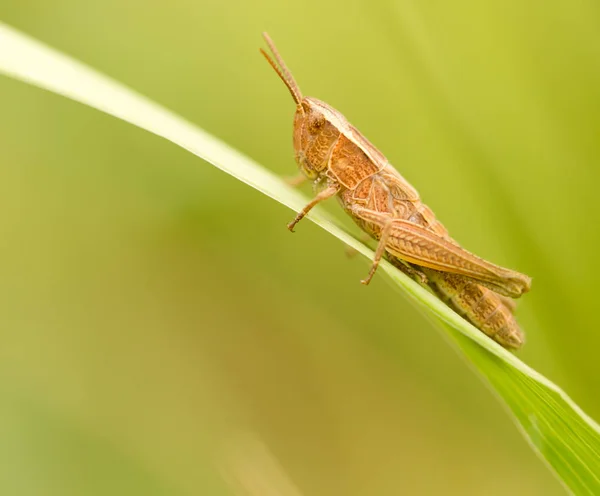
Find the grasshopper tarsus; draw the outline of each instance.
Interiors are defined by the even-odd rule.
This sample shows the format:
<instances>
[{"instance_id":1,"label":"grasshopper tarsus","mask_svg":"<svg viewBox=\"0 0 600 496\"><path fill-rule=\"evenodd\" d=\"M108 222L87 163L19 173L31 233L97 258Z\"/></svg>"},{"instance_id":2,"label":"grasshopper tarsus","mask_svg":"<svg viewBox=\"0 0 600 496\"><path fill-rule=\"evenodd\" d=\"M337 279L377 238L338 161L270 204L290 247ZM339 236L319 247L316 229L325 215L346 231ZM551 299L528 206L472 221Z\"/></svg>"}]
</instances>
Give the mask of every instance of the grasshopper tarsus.
<instances>
[{"instance_id":1,"label":"grasshopper tarsus","mask_svg":"<svg viewBox=\"0 0 600 496\"><path fill-rule=\"evenodd\" d=\"M390 259L393 265L406 275L420 284L425 286L429 284L429 280L425 273L413 266L405 263L394 257L393 259Z\"/></svg>"},{"instance_id":2,"label":"grasshopper tarsus","mask_svg":"<svg viewBox=\"0 0 600 496\"><path fill-rule=\"evenodd\" d=\"M360 252L356 249L348 245L346 245L344 250L345 254L348 258L352 258ZM365 233L364 232L359 236L359 240L363 242L364 244L368 244L373 239Z\"/></svg>"},{"instance_id":3,"label":"grasshopper tarsus","mask_svg":"<svg viewBox=\"0 0 600 496\"><path fill-rule=\"evenodd\" d=\"M304 174L300 174L295 176L287 177L284 179L286 183L290 186L295 188L300 186L304 184L308 179Z\"/></svg>"},{"instance_id":4,"label":"grasshopper tarsus","mask_svg":"<svg viewBox=\"0 0 600 496\"><path fill-rule=\"evenodd\" d=\"M293 220L287 224L287 228L290 232L294 233L295 231L295 226L303 219L310 209L309 207L307 211L307 206L306 208L299 212Z\"/></svg>"},{"instance_id":5,"label":"grasshopper tarsus","mask_svg":"<svg viewBox=\"0 0 600 496\"><path fill-rule=\"evenodd\" d=\"M414 272L414 276L417 281L418 282L423 285L428 285L429 281L426 275L423 273L419 271L415 270Z\"/></svg>"},{"instance_id":6,"label":"grasshopper tarsus","mask_svg":"<svg viewBox=\"0 0 600 496\"><path fill-rule=\"evenodd\" d=\"M359 252L358 250L350 246L345 246L344 251L345 255L350 259L354 258Z\"/></svg>"},{"instance_id":7,"label":"grasshopper tarsus","mask_svg":"<svg viewBox=\"0 0 600 496\"><path fill-rule=\"evenodd\" d=\"M306 214L304 210L300 212L299 212L293 220L287 224L287 228L290 232L294 233L295 231L295 226L303 219Z\"/></svg>"},{"instance_id":8,"label":"grasshopper tarsus","mask_svg":"<svg viewBox=\"0 0 600 496\"><path fill-rule=\"evenodd\" d=\"M378 266L378 263L373 263L373 264L366 278L360 281L362 285L369 285L374 276Z\"/></svg>"},{"instance_id":9,"label":"grasshopper tarsus","mask_svg":"<svg viewBox=\"0 0 600 496\"><path fill-rule=\"evenodd\" d=\"M368 286L370 283L372 279L372 275L370 275L366 278L361 280L360 283L363 285Z\"/></svg>"}]
</instances>

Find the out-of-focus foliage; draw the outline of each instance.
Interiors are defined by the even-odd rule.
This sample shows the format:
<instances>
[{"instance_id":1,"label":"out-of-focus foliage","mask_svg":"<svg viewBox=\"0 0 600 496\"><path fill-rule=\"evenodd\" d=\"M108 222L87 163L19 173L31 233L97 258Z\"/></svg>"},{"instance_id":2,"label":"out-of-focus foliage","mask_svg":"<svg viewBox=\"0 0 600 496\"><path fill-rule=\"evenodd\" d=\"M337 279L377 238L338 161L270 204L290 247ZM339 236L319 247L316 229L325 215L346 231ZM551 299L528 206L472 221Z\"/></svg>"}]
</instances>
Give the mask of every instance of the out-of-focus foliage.
<instances>
[{"instance_id":1,"label":"out-of-focus foliage","mask_svg":"<svg viewBox=\"0 0 600 496\"><path fill-rule=\"evenodd\" d=\"M400 487L409 492L561 494L561 488L528 449L490 395L411 307L381 283L366 290L357 283L367 265L342 258L340 246L308 224L293 238L284 231L289 212L152 137L79 106L3 79L0 145L6 166L0 169L2 249L2 320L3 455L7 458L1 480L8 490L64 494L143 493L220 494L222 471L239 481L284 472L305 494L394 494ZM138 4L57 2L50 8L41 2L34 8L7 4L0 9L4 20L134 86L284 174L293 170L289 142L291 101L256 54L260 30L267 28L279 44L305 92L323 98L344 111L418 188L457 238L476 253L534 275L534 288L519 311L530 341L521 357L563 385L592 416L598 416L598 366L594 359L599 339L593 328L598 208L594 192L597 157L598 49L592 4L471 4L417 6L407 3L337 7L333 3L252 5Z\"/></svg>"}]
</instances>

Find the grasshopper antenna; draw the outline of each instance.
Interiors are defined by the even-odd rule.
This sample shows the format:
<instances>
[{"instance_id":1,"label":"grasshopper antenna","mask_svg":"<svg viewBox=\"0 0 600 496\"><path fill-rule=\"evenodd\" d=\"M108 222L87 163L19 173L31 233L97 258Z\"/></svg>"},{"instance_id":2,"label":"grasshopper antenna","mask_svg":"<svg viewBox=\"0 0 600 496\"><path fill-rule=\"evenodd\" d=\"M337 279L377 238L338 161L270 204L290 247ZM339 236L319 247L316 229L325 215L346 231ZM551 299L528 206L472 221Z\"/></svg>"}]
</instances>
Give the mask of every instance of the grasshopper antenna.
<instances>
[{"instance_id":1,"label":"grasshopper antenna","mask_svg":"<svg viewBox=\"0 0 600 496\"><path fill-rule=\"evenodd\" d=\"M274 43L266 32L263 32L262 35L275 58L276 63L266 51L261 48L260 51L287 87L297 105L300 106L301 102L303 98L298 85L294 79L278 51L276 48Z\"/></svg>"}]
</instances>

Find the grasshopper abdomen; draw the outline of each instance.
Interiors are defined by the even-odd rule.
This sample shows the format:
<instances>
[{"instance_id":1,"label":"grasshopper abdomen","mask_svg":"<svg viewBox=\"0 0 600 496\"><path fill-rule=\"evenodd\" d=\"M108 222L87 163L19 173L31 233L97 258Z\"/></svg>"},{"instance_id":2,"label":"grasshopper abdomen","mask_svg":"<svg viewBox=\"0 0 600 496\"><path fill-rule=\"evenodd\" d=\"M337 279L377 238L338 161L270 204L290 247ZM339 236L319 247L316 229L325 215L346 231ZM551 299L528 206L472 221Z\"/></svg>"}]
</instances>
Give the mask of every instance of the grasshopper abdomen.
<instances>
[{"instance_id":1,"label":"grasshopper abdomen","mask_svg":"<svg viewBox=\"0 0 600 496\"><path fill-rule=\"evenodd\" d=\"M511 309L500 296L489 289L459 275L424 269L429 285L440 298L458 313L467 319L476 327L506 348L517 349L521 347L524 342L524 335L515 318Z\"/></svg>"}]
</instances>

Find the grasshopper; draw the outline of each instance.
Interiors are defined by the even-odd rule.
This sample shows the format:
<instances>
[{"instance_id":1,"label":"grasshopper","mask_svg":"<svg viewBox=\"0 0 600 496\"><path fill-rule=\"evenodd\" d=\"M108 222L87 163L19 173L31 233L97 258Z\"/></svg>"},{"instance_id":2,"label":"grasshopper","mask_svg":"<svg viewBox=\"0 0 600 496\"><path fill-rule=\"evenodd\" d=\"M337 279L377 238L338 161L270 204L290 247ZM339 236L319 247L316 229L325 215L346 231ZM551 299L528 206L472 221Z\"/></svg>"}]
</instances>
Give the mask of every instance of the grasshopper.
<instances>
[{"instance_id":1,"label":"grasshopper","mask_svg":"<svg viewBox=\"0 0 600 496\"><path fill-rule=\"evenodd\" d=\"M487 335L505 347L517 349L524 343L524 336L513 315L514 301L510 298L517 298L530 289L531 279L524 274L495 265L472 254L459 245L436 218L431 209L422 202L417 192L388 161L382 153L372 144L335 109L320 100L303 96L296 82L269 36L262 34L273 56L261 49L263 55L288 89L296 105L293 127L293 142L295 157L303 178L312 180L316 195L287 226L293 232L295 226L315 205L334 196L361 229L378 242L371 268L363 284L369 284L383 256L400 270L427 286L452 308Z\"/></svg>"}]
</instances>

